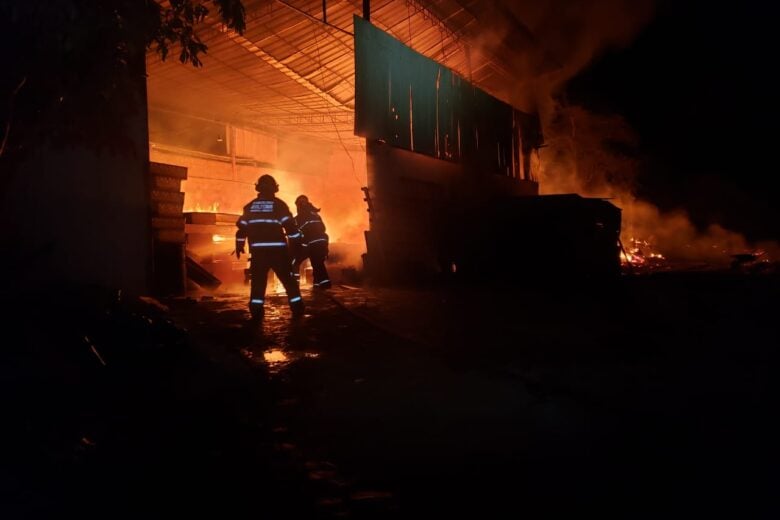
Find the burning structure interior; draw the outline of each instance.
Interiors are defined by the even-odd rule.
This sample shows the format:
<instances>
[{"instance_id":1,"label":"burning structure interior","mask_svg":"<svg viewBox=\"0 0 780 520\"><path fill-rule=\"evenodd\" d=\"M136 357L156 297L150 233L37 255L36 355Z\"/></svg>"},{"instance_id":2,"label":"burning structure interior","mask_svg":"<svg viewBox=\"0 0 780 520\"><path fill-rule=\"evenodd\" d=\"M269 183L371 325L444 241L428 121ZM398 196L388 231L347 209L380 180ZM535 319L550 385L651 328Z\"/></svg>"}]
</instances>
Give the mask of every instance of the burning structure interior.
<instances>
[{"instance_id":1,"label":"burning structure interior","mask_svg":"<svg viewBox=\"0 0 780 520\"><path fill-rule=\"evenodd\" d=\"M551 242L577 249L595 273L617 270L620 211L605 200L591 203L579 197L550 198L540 196L535 173L543 140L540 122L532 106L517 108L524 72L512 68L519 55L540 56L538 41L500 2L440 0L432 2L380 0L357 2L245 0L247 27L241 35L207 17L199 31L208 48L201 68L185 67L173 60L163 61L151 50L147 57L150 173L155 243L154 268L180 279L185 259L206 269L216 279L200 274L199 283L243 283L246 262L232 257L234 222L243 205L254 196L254 183L261 171L273 173L280 185L280 199L290 202L303 193L321 207L331 240L331 261L336 277L351 266L383 280L417 279L444 272L490 272L500 257L532 270L551 264L542 252ZM486 25L498 19L512 26L513 39L485 45L477 40ZM179 291L184 284L157 284L159 291ZM527 254L510 253L527 245Z\"/></svg>"}]
</instances>

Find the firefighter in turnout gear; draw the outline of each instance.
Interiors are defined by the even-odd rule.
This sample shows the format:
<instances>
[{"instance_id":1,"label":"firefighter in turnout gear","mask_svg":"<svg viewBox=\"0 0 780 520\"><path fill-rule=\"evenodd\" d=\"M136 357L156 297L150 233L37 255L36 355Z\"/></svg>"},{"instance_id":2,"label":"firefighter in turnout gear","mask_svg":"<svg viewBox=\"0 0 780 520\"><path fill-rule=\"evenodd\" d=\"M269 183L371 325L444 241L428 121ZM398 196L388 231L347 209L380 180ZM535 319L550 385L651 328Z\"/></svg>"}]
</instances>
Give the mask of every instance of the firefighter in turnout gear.
<instances>
[{"instance_id":1,"label":"firefighter in turnout gear","mask_svg":"<svg viewBox=\"0 0 780 520\"><path fill-rule=\"evenodd\" d=\"M291 260L290 247L297 247L301 238L301 234L286 203L275 196L278 191L278 185L272 175L261 175L255 186L258 196L244 207L243 213L237 221L236 244L236 255L238 259L248 245L250 254L251 292L249 306L253 319L263 318L268 269L272 269L285 289L293 316L299 316L303 313L304 307L299 288L290 271Z\"/></svg>"},{"instance_id":2,"label":"firefighter in turnout gear","mask_svg":"<svg viewBox=\"0 0 780 520\"><path fill-rule=\"evenodd\" d=\"M297 281L300 276L300 266L308 258L311 264L313 272L313 289L326 289L332 287L325 265L329 250L329 238L326 232L325 224L319 214L320 209L315 207L305 195L300 195L296 200L297 213L295 220L297 226L303 235L302 241L295 252L295 257L292 264L292 272Z\"/></svg>"}]
</instances>

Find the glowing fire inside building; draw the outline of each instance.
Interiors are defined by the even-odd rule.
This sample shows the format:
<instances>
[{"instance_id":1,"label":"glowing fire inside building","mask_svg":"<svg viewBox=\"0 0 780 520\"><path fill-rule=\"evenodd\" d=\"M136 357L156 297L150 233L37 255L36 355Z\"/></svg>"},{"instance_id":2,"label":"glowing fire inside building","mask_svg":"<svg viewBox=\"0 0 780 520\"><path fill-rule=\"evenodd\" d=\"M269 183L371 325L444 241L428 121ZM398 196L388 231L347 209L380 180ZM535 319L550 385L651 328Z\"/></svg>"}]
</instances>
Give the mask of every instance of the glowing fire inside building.
<instances>
[{"instance_id":1,"label":"glowing fire inside building","mask_svg":"<svg viewBox=\"0 0 780 520\"><path fill-rule=\"evenodd\" d=\"M592 513L622 518L679 516L778 518L777 481L778 323L780 208L773 188L775 82L771 67L776 16L760 2L717 3L635 0L2 0L0 37L7 48L0 85L0 210L7 225L0 259L6 328L0 377L6 399L2 518L137 517L154 510L182 517L323 519L576 517Z\"/></svg>"},{"instance_id":2,"label":"glowing fire inside building","mask_svg":"<svg viewBox=\"0 0 780 520\"><path fill-rule=\"evenodd\" d=\"M514 87L523 83L507 65L517 51L473 44L472 14L456 5L438 4L435 12L417 2L366 2L362 10L348 1L330 4L248 1L246 30L241 35L207 18L200 34L209 49L201 68L183 67L172 60L163 61L151 50L147 57L150 155L159 211L153 223L158 244L158 272L176 291L181 277L162 267L180 265L184 246L189 275L202 269L200 281L215 286L244 281L246 262L233 258L235 222L246 203L254 197L254 184L261 173L271 173L279 183L279 197L289 203L302 193L321 208L331 242L329 260L337 276L365 269L377 279L417 279L437 273L485 274L487 265L510 253L516 245L495 237L522 230L515 238L529 250L517 260L517 268L537 268L541 257L573 259L587 271L614 272L619 268L620 211L608 202L573 196L540 198L537 177L540 147L545 146L540 120L533 106L517 108L506 101L520 99ZM454 237L468 229L470 240ZM515 18L504 22L522 27Z\"/></svg>"}]
</instances>

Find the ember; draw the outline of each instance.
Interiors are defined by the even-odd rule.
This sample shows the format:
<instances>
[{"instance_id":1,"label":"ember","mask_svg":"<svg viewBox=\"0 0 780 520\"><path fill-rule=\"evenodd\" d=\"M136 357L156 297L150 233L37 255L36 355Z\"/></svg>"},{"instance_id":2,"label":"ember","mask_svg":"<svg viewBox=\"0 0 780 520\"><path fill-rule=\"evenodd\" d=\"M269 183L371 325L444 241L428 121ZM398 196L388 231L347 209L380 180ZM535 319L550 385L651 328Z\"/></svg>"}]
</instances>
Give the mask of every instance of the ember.
<instances>
[{"instance_id":1,"label":"ember","mask_svg":"<svg viewBox=\"0 0 780 520\"><path fill-rule=\"evenodd\" d=\"M620 259L623 266L628 266L635 267L640 266L648 268L652 268L660 266L666 261L666 257L662 254L656 251L654 247L649 241L632 237L629 241L629 248L621 247Z\"/></svg>"}]
</instances>

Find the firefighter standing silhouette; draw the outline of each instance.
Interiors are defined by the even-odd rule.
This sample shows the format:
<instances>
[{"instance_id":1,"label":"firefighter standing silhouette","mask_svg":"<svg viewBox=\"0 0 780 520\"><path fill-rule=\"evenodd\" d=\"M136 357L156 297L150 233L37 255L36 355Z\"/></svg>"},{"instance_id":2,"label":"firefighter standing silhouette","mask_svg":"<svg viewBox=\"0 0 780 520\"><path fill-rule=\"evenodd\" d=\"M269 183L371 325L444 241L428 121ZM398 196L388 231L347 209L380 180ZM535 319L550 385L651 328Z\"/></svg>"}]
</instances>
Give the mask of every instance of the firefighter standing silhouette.
<instances>
[{"instance_id":1,"label":"firefighter standing silhouette","mask_svg":"<svg viewBox=\"0 0 780 520\"><path fill-rule=\"evenodd\" d=\"M304 194L296 198L297 214L295 218L296 224L303 236L302 240L295 250L295 257L292 263L292 273L297 281L300 276L300 265L308 258L311 264L313 272L313 289L326 289L332 287L325 264L329 249L329 238L326 232L325 224L319 214L320 209L315 207Z\"/></svg>"},{"instance_id":2,"label":"firefighter standing silhouette","mask_svg":"<svg viewBox=\"0 0 780 520\"><path fill-rule=\"evenodd\" d=\"M251 275L251 290L249 306L253 319L263 318L268 269L272 269L285 288L291 310L294 316L299 316L303 313L304 307L299 288L290 271L291 257L288 245L295 247L300 240L301 234L286 203L275 197L279 187L272 175L265 174L259 177L255 186L258 196L244 207L243 213L237 222L236 243L236 255L238 259L245 250L245 246L248 242L251 259L250 271Z\"/></svg>"}]
</instances>

